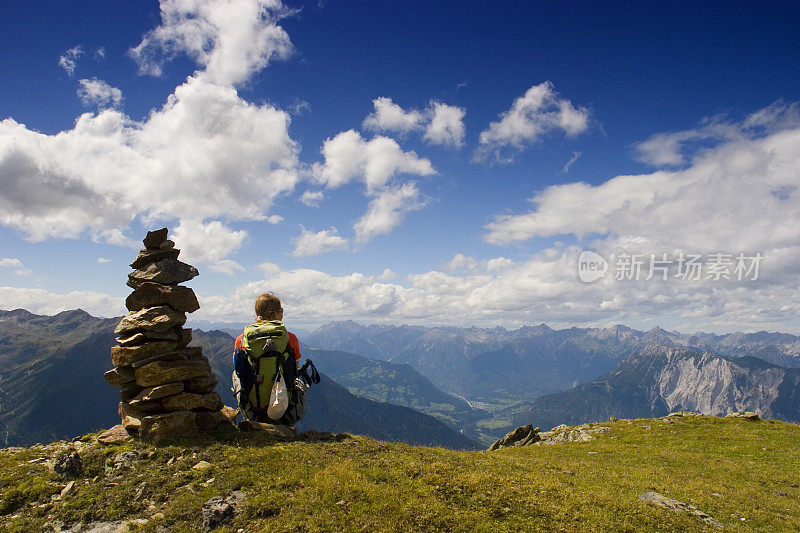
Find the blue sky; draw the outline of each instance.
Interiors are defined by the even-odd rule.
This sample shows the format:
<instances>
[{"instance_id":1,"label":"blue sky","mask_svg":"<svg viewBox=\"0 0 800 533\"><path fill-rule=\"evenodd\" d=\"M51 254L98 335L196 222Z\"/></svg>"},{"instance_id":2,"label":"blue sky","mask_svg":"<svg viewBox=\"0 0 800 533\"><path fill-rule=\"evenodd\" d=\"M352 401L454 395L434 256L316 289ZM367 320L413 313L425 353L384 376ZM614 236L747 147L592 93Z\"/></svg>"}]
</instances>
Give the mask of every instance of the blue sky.
<instances>
[{"instance_id":1,"label":"blue sky","mask_svg":"<svg viewBox=\"0 0 800 533\"><path fill-rule=\"evenodd\" d=\"M772 329L799 332L796 259L800 259L796 186L800 184L800 68L799 8L793 3L689 2L615 4L510 2L499 5L470 2L404 3L235 1L5 3L1 8L0 73L0 308L24 307L43 314L77 306L102 316L122 313L127 267L146 228L167 226L201 276L189 283L201 297L201 320L246 321L255 293L276 290L298 324L313 325L341 318L394 323L603 325L620 322L645 329L657 324L687 331ZM619 280L613 275L617 256L700 254L763 254L759 279ZM588 284L578 279L578 254L594 249L612 265L605 278Z\"/></svg>"}]
</instances>

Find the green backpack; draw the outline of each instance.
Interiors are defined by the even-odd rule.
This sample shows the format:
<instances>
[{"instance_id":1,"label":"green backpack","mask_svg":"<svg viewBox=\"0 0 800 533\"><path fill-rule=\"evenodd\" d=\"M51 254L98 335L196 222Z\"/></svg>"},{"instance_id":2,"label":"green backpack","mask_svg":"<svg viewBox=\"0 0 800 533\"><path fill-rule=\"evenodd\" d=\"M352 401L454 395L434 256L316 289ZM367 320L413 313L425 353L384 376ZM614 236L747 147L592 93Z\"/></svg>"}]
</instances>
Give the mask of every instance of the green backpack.
<instances>
[{"instance_id":1,"label":"green backpack","mask_svg":"<svg viewBox=\"0 0 800 533\"><path fill-rule=\"evenodd\" d=\"M279 374L291 398L297 375L297 370L294 351L289 344L289 334L281 321L269 321L249 325L245 328L242 338L242 347L246 353L253 373L252 387L247 395L243 413L247 419L261 421L270 421L267 413L274 384Z\"/></svg>"}]
</instances>

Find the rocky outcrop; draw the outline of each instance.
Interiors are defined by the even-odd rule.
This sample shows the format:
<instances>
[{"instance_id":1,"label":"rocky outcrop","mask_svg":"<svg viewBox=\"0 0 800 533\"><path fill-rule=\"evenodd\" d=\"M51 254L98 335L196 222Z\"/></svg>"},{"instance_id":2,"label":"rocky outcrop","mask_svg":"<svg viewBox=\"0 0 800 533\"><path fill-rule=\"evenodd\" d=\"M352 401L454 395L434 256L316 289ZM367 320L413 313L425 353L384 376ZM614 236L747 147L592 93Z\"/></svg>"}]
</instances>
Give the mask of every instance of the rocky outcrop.
<instances>
[{"instance_id":1,"label":"rocky outcrop","mask_svg":"<svg viewBox=\"0 0 800 533\"><path fill-rule=\"evenodd\" d=\"M538 445L551 445L569 443L577 443L595 441L595 435L609 431L610 427L588 424L572 427L560 425L547 432L540 432L538 428L534 428L529 424L512 430L490 447L489 452L505 448Z\"/></svg>"},{"instance_id":2,"label":"rocky outcrop","mask_svg":"<svg viewBox=\"0 0 800 533\"><path fill-rule=\"evenodd\" d=\"M683 512L693 516L711 527L718 529L723 529L723 524L707 514L701 511L696 507L690 504L676 500L655 492L647 492L639 496L639 500L670 511Z\"/></svg>"},{"instance_id":3,"label":"rocky outcrop","mask_svg":"<svg viewBox=\"0 0 800 533\"><path fill-rule=\"evenodd\" d=\"M227 419L221 412L223 402L214 390L217 383L207 359L199 347L187 347L192 338L191 330L183 328L187 314L200 308L192 288L178 285L198 275L197 268L177 260L180 252L167 237L167 228L149 232L143 241L145 246L130 265L134 270L128 277L127 284L135 289L125 301L130 313L121 320L115 330L118 345L111 348L111 360L114 368L105 373L105 377L109 384L120 387L119 413L124 429L147 440L156 442L208 433Z\"/></svg>"}]
</instances>

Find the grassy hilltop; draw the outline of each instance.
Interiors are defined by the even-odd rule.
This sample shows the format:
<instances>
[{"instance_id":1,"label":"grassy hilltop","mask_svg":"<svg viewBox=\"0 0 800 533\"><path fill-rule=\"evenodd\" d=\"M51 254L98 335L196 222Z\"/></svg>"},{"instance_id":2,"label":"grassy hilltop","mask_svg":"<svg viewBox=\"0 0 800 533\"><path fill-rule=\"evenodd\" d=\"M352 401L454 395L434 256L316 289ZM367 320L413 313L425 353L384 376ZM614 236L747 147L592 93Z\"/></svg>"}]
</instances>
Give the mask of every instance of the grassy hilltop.
<instances>
[{"instance_id":1,"label":"grassy hilltop","mask_svg":"<svg viewBox=\"0 0 800 533\"><path fill-rule=\"evenodd\" d=\"M214 440L188 442L178 445L154 446L136 442L107 446L88 435L80 442L0 450L0 530L27 532L41 529L47 521L67 523L144 519L133 527L148 532L167 526L171 532L201 530L201 506L211 497L241 490L248 494L235 517L218 531L572 531L711 530L709 526L687 513L665 510L638 500L640 495L651 490L693 505L735 531L800 531L800 426L781 422L690 416L673 418L622 420L593 425L609 427L590 442L532 446L489 452L462 452L381 442L361 436L325 442L280 442L265 434L228 432ZM59 478L45 462L70 447L77 447L85 467L70 493L59 495L67 481ZM113 465L113 459L126 450L137 452L130 466ZM203 460L211 464L205 469L191 468Z\"/></svg>"}]
</instances>

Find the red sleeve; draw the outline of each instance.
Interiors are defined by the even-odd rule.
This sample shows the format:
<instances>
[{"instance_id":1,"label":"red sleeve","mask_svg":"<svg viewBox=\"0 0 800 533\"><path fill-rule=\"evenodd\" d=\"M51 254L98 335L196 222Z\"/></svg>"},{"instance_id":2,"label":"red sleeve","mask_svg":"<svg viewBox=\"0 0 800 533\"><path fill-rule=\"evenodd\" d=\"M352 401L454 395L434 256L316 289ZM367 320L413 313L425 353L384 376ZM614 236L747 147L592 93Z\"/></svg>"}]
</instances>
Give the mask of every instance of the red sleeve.
<instances>
[{"instance_id":1,"label":"red sleeve","mask_svg":"<svg viewBox=\"0 0 800 533\"><path fill-rule=\"evenodd\" d=\"M295 352L295 359L298 360L301 358L301 355L299 347L299 342L296 336L292 333L288 331L289 339L289 344Z\"/></svg>"},{"instance_id":2,"label":"red sleeve","mask_svg":"<svg viewBox=\"0 0 800 533\"><path fill-rule=\"evenodd\" d=\"M235 349L242 349L242 340L243 334L241 334L236 338L235 343Z\"/></svg>"}]
</instances>

